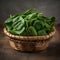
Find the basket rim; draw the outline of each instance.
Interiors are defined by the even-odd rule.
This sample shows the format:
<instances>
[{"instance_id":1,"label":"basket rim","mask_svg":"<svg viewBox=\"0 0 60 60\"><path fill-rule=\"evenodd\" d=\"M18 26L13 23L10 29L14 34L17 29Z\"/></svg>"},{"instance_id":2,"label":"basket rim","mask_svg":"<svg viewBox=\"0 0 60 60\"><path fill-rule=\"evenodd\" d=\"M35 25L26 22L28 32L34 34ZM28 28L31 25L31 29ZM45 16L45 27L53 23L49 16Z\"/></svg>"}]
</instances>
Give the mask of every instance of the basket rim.
<instances>
[{"instance_id":1,"label":"basket rim","mask_svg":"<svg viewBox=\"0 0 60 60\"><path fill-rule=\"evenodd\" d=\"M54 31L53 31L47 35L41 36L20 36L14 35L10 33L6 30L6 28L3 29L5 30L3 30L6 35L11 38L19 40L34 40L32 41L37 40L47 40L52 37L53 37L56 31L56 29L57 28L53 27Z\"/></svg>"}]
</instances>

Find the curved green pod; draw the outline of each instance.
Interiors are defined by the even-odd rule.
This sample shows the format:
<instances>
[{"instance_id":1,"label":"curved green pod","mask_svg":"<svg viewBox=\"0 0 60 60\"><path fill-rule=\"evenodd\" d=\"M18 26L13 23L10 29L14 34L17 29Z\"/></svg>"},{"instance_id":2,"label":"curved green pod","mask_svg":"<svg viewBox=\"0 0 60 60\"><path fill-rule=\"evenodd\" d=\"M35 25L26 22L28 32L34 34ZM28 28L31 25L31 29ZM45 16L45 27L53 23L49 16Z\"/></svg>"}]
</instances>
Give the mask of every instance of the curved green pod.
<instances>
[{"instance_id":1,"label":"curved green pod","mask_svg":"<svg viewBox=\"0 0 60 60\"><path fill-rule=\"evenodd\" d=\"M11 25L14 26L20 22L20 20L17 20Z\"/></svg>"},{"instance_id":2,"label":"curved green pod","mask_svg":"<svg viewBox=\"0 0 60 60\"><path fill-rule=\"evenodd\" d=\"M23 24L19 24L19 26L15 28L18 30L20 30L22 28Z\"/></svg>"},{"instance_id":3,"label":"curved green pod","mask_svg":"<svg viewBox=\"0 0 60 60\"><path fill-rule=\"evenodd\" d=\"M18 28L19 25L21 25L22 26L24 24L24 19L22 18L22 16L20 16L18 20L17 20L13 23L13 25L11 25L17 28L20 29ZM17 25L18 25L18 26ZM16 26L17 26L17 27Z\"/></svg>"},{"instance_id":4,"label":"curved green pod","mask_svg":"<svg viewBox=\"0 0 60 60\"><path fill-rule=\"evenodd\" d=\"M24 27L20 30L16 30L14 29L9 32L16 35L20 35L25 29L25 27Z\"/></svg>"},{"instance_id":5,"label":"curved green pod","mask_svg":"<svg viewBox=\"0 0 60 60\"><path fill-rule=\"evenodd\" d=\"M19 16L18 16L14 18L13 21L14 22L18 20L19 18Z\"/></svg>"},{"instance_id":6,"label":"curved green pod","mask_svg":"<svg viewBox=\"0 0 60 60\"><path fill-rule=\"evenodd\" d=\"M24 20L21 16L20 19L21 23L15 28L18 30L20 30L24 24Z\"/></svg>"},{"instance_id":7,"label":"curved green pod","mask_svg":"<svg viewBox=\"0 0 60 60\"><path fill-rule=\"evenodd\" d=\"M27 10L24 14L24 15L28 15L34 12L35 9L31 9Z\"/></svg>"},{"instance_id":8,"label":"curved green pod","mask_svg":"<svg viewBox=\"0 0 60 60\"><path fill-rule=\"evenodd\" d=\"M16 29L21 23L22 22L18 22L17 24L12 27Z\"/></svg>"},{"instance_id":9,"label":"curved green pod","mask_svg":"<svg viewBox=\"0 0 60 60\"><path fill-rule=\"evenodd\" d=\"M13 19L9 18L5 21L5 24L12 22L12 20Z\"/></svg>"}]
</instances>

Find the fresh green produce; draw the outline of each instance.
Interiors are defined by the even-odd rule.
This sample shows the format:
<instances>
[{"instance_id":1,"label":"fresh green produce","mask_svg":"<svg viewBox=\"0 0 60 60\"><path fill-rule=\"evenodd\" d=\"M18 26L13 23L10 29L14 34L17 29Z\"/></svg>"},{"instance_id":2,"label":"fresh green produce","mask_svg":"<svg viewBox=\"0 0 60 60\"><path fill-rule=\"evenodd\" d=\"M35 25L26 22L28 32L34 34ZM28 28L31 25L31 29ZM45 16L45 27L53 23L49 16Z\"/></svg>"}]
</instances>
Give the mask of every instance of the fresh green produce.
<instances>
[{"instance_id":1,"label":"fresh green produce","mask_svg":"<svg viewBox=\"0 0 60 60\"><path fill-rule=\"evenodd\" d=\"M55 23L55 19L56 21L55 17L51 17L51 18L43 16L42 13L37 12L36 13L34 9L30 9L28 10L24 13L20 14L13 15L15 16L10 15L10 16L4 23L4 25L8 32L10 32L12 34L22 36L41 36L46 35L53 31L53 27Z\"/></svg>"}]
</instances>

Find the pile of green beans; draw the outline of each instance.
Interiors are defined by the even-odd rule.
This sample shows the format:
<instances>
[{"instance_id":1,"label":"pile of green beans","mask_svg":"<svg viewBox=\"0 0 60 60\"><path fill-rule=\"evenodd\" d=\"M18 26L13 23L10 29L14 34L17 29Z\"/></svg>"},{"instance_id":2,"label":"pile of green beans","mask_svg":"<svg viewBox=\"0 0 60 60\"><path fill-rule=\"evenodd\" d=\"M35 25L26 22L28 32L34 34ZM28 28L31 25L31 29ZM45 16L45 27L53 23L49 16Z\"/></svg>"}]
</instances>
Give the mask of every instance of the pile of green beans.
<instances>
[{"instance_id":1,"label":"pile of green beans","mask_svg":"<svg viewBox=\"0 0 60 60\"><path fill-rule=\"evenodd\" d=\"M43 16L43 14L38 12L34 12L36 11L34 9L30 9L25 12L25 13L13 15L14 16L10 15L10 16L4 23L4 25L8 32L10 32L12 34L22 36L41 36L49 34L52 30L53 32L53 27L55 23L55 19L56 21L55 17L51 17L51 18Z\"/></svg>"}]
</instances>

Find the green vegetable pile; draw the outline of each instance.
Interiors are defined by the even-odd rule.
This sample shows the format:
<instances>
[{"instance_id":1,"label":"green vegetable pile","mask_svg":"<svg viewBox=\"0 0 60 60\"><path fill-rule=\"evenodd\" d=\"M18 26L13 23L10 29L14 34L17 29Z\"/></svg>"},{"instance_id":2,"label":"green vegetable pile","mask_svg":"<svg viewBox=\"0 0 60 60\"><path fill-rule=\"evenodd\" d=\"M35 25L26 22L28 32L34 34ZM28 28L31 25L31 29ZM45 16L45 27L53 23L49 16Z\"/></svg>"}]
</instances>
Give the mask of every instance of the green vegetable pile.
<instances>
[{"instance_id":1,"label":"green vegetable pile","mask_svg":"<svg viewBox=\"0 0 60 60\"><path fill-rule=\"evenodd\" d=\"M26 13L21 14L17 14L13 16L9 15L11 16L5 21L4 25L8 32L10 32L12 34L22 36L41 36L46 35L53 31L53 27L55 23L55 17L51 17L51 18L43 16L42 13L37 12L36 13L34 9L30 9L25 12Z\"/></svg>"}]
</instances>

